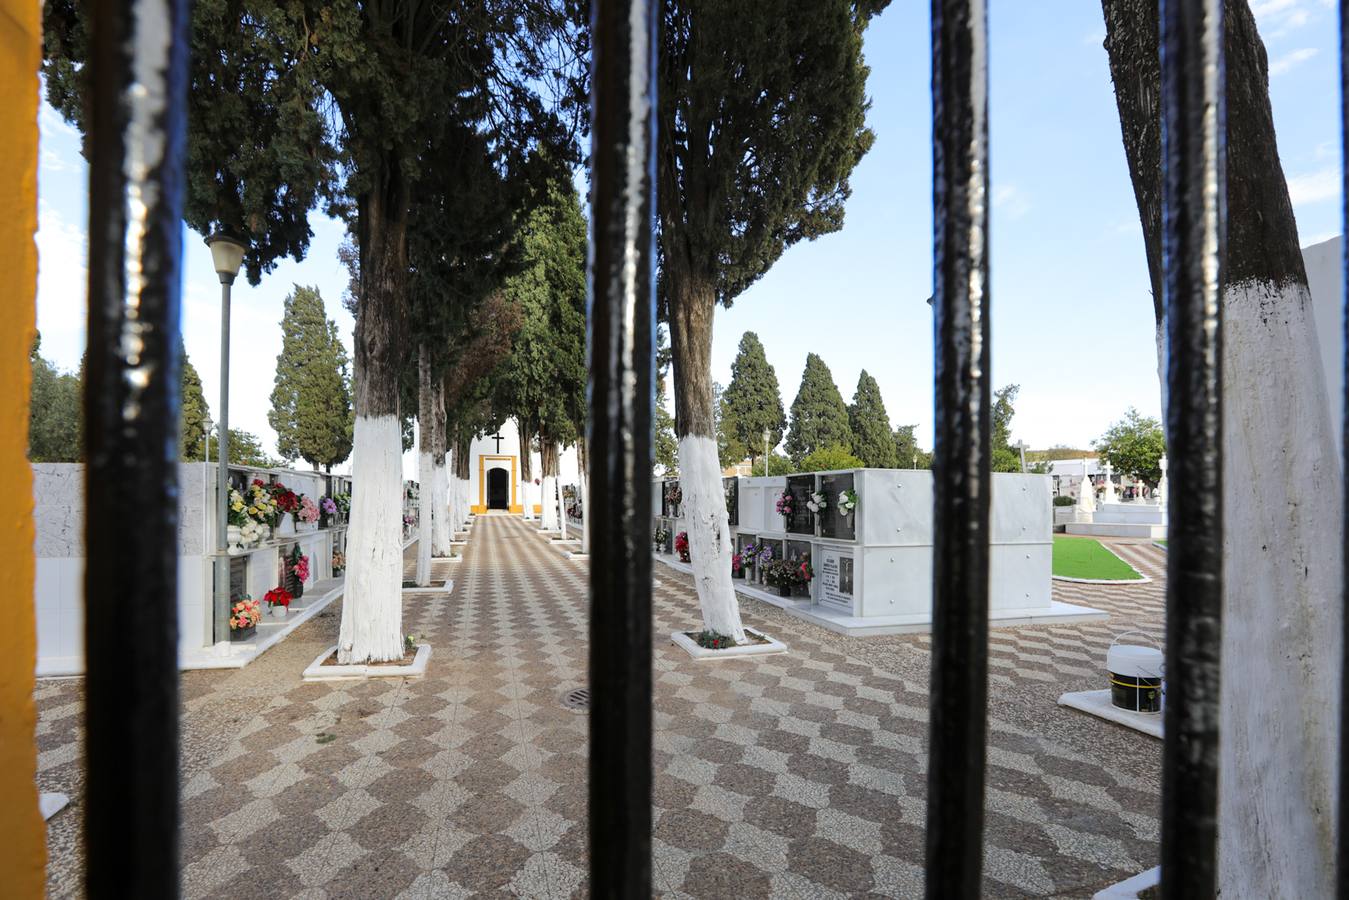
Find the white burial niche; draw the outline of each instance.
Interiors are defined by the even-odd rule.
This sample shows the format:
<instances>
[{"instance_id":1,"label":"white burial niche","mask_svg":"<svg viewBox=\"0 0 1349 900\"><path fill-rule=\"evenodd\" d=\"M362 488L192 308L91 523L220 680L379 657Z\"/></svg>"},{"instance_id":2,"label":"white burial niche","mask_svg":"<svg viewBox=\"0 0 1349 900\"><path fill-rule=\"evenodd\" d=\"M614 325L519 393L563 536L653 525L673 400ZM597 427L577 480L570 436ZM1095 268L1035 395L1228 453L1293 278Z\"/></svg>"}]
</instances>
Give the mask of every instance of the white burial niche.
<instances>
[{"instance_id":1,"label":"white burial niche","mask_svg":"<svg viewBox=\"0 0 1349 900\"><path fill-rule=\"evenodd\" d=\"M928 470L856 469L777 476L725 478L724 483L732 543L740 568L732 568L735 589L835 631L855 636L927 631L932 627L933 477ZM994 473L991 502L990 624L997 626L1108 618L1101 610L1055 601L1052 596L1052 530L1051 479L1045 475ZM689 525L681 515L678 479L659 479L653 487L657 559L684 570L677 551L678 537Z\"/></svg>"}]
</instances>

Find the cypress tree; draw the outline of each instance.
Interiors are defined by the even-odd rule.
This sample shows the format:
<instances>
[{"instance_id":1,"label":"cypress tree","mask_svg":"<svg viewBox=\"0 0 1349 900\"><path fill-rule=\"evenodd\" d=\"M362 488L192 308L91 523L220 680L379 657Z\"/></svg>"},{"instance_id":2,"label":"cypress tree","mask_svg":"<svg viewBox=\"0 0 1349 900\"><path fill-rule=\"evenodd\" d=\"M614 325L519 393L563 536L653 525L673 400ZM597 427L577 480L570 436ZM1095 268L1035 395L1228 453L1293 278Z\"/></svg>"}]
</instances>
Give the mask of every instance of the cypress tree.
<instances>
[{"instance_id":1,"label":"cypress tree","mask_svg":"<svg viewBox=\"0 0 1349 900\"><path fill-rule=\"evenodd\" d=\"M791 408L791 423L786 442L786 452L798 464L810 452L825 448L841 448L848 451L852 450L852 438L847 408L827 366L817 354L809 353L799 389Z\"/></svg>"},{"instance_id":2,"label":"cypress tree","mask_svg":"<svg viewBox=\"0 0 1349 900\"><path fill-rule=\"evenodd\" d=\"M769 431L769 447L775 447L781 441L786 427L786 418L774 368L768 363L763 346L755 333L747 331L741 338L737 355L732 365L732 378L723 399L724 405L722 428L732 435L748 450L751 457L756 460L762 455L765 431Z\"/></svg>"},{"instance_id":3,"label":"cypress tree","mask_svg":"<svg viewBox=\"0 0 1349 900\"><path fill-rule=\"evenodd\" d=\"M180 415L180 458L184 461L199 461L203 459L209 414L209 409L198 372L192 364L184 347L180 351L182 359L180 381L181 410Z\"/></svg>"},{"instance_id":4,"label":"cypress tree","mask_svg":"<svg viewBox=\"0 0 1349 900\"><path fill-rule=\"evenodd\" d=\"M848 410L853 439L853 454L862 460L865 466L877 468L897 468L897 457L896 446L878 384L866 371L862 369L852 404Z\"/></svg>"},{"instance_id":5,"label":"cypress tree","mask_svg":"<svg viewBox=\"0 0 1349 900\"><path fill-rule=\"evenodd\" d=\"M72 374L59 371L54 364L39 354L40 335L34 340L30 353L30 364L32 377L30 389L29 458L30 462L74 462L82 459L82 443L80 439L81 405L81 389L79 379Z\"/></svg>"},{"instance_id":6,"label":"cypress tree","mask_svg":"<svg viewBox=\"0 0 1349 900\"><path fill-rule=\"evenodd\" d=\"M282 323L283 346L278 361L268 420L278 437L278 452L287 460L303 458L316 468L342 462L350 454L352 443L352 406L346 354L337 336L336 324L326 318L323 301L316 288L298 286L286 299Z\"/></svg>"}]
</instances>

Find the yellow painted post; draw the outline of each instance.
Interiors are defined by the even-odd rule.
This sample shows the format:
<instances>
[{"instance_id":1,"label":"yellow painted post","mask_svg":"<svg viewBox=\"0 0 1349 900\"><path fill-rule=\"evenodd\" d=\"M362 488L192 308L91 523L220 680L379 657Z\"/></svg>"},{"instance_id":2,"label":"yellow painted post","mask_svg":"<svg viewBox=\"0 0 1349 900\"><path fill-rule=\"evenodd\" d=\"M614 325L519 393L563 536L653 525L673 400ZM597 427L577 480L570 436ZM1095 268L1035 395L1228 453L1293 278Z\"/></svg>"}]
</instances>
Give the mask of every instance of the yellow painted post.
<instances>
[{"instance_id":1,"label":"yellow painted post","mask_svg":"<svg viewBox=\"0 0 1349 900\"><path fill-rule=\"evenodd\" d=\"M45 828L38 807L36 783L35 709L33 695L36 657L32 477L27 457L30 379L29 354L35 330L37 171L41 4L30 0L0 0L0 97L6 98L0 105L0 274L0 422L0 496L7 499L0 507L0 598L4 611L4 625L0 629L0 798L0 868L5 896L23 898L44 896L46 859Z\"/></svg>"}]
</instances>

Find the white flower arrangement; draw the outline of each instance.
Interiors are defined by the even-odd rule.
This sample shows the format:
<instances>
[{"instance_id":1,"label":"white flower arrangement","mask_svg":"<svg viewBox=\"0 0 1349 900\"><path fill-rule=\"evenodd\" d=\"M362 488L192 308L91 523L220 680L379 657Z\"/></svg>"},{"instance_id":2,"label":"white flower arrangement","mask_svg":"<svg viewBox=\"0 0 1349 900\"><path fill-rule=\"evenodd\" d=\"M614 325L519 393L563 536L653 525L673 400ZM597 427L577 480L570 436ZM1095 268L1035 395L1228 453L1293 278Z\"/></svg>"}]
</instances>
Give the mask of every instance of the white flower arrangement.
<instances>
[{"instance_id":1,"label":"white flower arrangement","mask_svg":"<svg viewBox=\"0 0 1349 900\"><path fill-rule=\"evenodd\" d=\"M844 515L849 515L854 511L858 503L858 496L856 492L852 490L845 490L839 493L837 503L839 511Z\"/></svg>"},{"instance_id":2,"label":"white flower arrangement","mask_svg":"<svg viewBox=\"0 0 1349 900\"><path fill-rule=\"evenodd\" d=\"M239 527L241 544L248 546L259 544L265 539L266 533L266 526L259 522L250 518L249 520Z\"/></svg>"},{"instance_id":3,"label":"white flower arrangement","mask_svg":"<svg viewBox=\"0 0 1349 900\"><path fill-rule=\"evenodd\" d=\"M812 513L817 514L826 509L828 504L826 496L821 492L813 492L807 502L807 507Z\"/></svg>"}]
</instances>

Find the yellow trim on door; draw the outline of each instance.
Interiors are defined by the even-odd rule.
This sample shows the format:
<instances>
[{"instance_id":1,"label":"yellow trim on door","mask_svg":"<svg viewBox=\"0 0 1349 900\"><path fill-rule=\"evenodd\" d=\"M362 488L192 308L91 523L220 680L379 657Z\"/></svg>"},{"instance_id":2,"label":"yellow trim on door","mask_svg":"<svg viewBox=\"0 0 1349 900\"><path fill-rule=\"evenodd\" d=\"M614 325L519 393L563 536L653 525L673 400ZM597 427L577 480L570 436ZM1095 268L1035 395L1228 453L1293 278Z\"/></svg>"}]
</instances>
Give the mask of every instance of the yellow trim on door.
<instances>
[{"instance_id":1,"label":"yellow trim on door","mask_svg":"<svg viewBox=\"0 0 1349 900\"><path fill-rule=\"evenodd\" d=\"M485 499L485 461L490 460L511 460L511 499L507 510L512 513L522 512L522 507L517 501L517 457L513 455L492 455L484 454L479 457L479 503L471 507L471 511L475 514L484 514L487 510Z\"/></svg>"}]
</instances>

